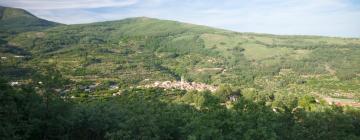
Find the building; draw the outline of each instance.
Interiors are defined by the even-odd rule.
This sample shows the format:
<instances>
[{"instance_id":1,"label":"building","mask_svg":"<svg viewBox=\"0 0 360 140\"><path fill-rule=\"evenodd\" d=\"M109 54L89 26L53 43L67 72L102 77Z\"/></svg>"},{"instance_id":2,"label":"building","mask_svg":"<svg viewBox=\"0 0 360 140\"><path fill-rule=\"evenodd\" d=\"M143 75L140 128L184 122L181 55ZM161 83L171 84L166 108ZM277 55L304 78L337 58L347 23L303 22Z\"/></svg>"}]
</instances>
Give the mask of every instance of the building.
<instances>
[{"instance_id":1,"label":"building","mask_svg":"<svg viewBox=\"0 0 360 140\"><path fill-rule=\"evenodd\" d=\"M110 85L109 88L109 90L115 90L119 89L119 86L117 85Z\"/></svg>"},{"instance_id":2,"label":"building","mask_svg":"<svg viewBox=\"0 0 360 140\"><path fill-rule=\"evenodd\" d=\"M14 82L10 82L11 87L12 86L16 86L20 85L20 82L16 81L12 81Z\"/></svg>"}]
</instances>

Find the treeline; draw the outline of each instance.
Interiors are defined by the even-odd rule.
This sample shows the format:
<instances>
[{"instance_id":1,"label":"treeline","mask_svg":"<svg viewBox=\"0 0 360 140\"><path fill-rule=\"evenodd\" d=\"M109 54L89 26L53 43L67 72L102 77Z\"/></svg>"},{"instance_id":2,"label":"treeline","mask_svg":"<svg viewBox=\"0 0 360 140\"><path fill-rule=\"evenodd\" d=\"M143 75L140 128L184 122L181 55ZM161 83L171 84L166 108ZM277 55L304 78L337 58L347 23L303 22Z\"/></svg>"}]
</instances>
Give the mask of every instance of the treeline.
<instances>
[{"instance_id":1,"label":"treeline","mask_svg":"<svg viewBox=\"0 0 360 140\"><path fill-rule=\"evenodd\" d=\"M71 99L67 98L61 98L54 94L36 91L28 87L14 89L8 86L7 82L2 80L0 86L1 90L0 99L0 138L5 139L92 139L96 140L107 139L258 139L304 139L355 140L360 138L360 111L333 106L329 107L317 104L313 97L307 96L297 98L277 99L270 94L252 94L242 93L238 90L233 90L225 87L213 94L209 92L164 91L160 89L137 89L127 90L117 97L92 97ZM232 103L232 107L228 108L222 103L227 95L239 95L238 100ZM276 107L266 105L271 99ZM312 111L315 106L323 111Z\"/></svg>"}]
</instances>

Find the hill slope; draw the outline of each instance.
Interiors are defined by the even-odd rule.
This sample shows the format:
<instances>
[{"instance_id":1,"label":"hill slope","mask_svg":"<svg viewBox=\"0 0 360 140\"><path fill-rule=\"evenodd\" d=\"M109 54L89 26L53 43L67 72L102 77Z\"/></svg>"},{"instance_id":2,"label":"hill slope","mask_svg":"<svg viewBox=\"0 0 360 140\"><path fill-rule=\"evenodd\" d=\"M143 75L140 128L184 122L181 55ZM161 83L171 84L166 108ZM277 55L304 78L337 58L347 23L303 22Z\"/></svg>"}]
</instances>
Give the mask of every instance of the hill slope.
<instances>
[{"instance_id":1,"label":"hill slope","mask_svg":"<svg viewBox=\"0 0 360 140\"><path fill-rule=\"evenodd\" d=\"M10 33L22 29L14 34L4 34L4 38L0 41L0 122L2 139L73 139L82 140L93 139L97 140L110 139L263 139L345 139L360 140L360 108L360 104L356 99L360 97L360 39L351 39L308 36L282 36L259 34L239 33L173 21L154 19L144 17L97 23L76 25L51 26L39 24L29 26L20 20L35 18L22 10L6 15L7 24L0 27L14 25ZM197 89L209 86L216 91L190 91L188 84ZM165 80L179 80L180 77L196 83L180 81L172 82ZM20 22L8 18L19 17ZM160 84L167 89L156 88ZM328 102L334 102L338 105L329 105ZM348 104L354 107L340 107Z\"/></svg>"},{"instance_id":2,"label":"hill slope","mask_svg":"<svg viewBox=\"0 0 360 140\"><path fill-rule=\"evenodd\" d=\"M0 31L4 32L15 33L27 31L32 31L53 27L60 24L52 22L42 19L38 18L30 13L26 11L21 9L4 7L0 6Z\"/></svg>"},{"instance_id":3,"label":"hill slope","mask_svg":"<svg viewBox=\"0 0 360 140\"><path fill-rule=\"evenodd\" d=\"M140 17L114 21L86 24L60 26L39 31L22 33L9 40L8 44L31 53L33 57L30 61L26 61L25 66L55 65L58 70L68 78L78 82L83 81L120 81L132 85L137 85L148 82L179 79L183 76L186 80L218 85L227 84L244 88L254 88L268 92L275 92L281 90L292 90L303 93L318 92L329 95L353 98L360 95L358 86L360 70L360 40L355 38L337 38L314 36L281 36L264 34L240 33L180 22Z\"/></svg>"}]
</instances>

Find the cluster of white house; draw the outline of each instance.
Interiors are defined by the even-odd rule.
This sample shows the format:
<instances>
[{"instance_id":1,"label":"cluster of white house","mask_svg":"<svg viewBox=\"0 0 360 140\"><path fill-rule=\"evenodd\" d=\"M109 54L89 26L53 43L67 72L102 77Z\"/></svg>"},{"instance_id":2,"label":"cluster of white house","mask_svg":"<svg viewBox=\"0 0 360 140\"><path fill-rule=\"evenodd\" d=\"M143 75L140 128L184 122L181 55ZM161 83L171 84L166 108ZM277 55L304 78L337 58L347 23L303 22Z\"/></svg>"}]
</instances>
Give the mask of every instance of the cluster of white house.
<instances>
[{"instance_id":1,"label":"cluster of white house","mask_svg":"<svg viewBox=\"0 0 360 140\"><path fill-rule=\"evenodd\" d=\"M154 82L153 84L145 85L146 88L155 87L157 87L167 89L178 89L190 91L192 90L203 91L208 90L212 92L216 91L217 89L217 87L215 86L204 84L205 83L188 82L181 80L183 81L162 81L164 82L158 81Z\"/></svg>"}]
</instances>

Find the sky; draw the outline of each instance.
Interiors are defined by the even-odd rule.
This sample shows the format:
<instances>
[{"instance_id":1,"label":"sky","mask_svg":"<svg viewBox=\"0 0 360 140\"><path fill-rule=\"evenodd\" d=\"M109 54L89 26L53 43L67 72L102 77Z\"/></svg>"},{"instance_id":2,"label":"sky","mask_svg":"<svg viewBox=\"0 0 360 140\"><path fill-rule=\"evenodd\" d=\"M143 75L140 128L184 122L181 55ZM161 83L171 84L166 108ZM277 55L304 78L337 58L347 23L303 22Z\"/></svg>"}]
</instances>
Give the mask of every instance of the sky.
<instances>
[{"instance_id":1,"label":"sky","mask_svg":"<svg viewBox=\"0 0 360 140\"><path fill-rule=\"evenodd\" d=\"M5 6L21 8L29 11L40 18L67 24L74 24L113 20L117 20L130 17L139 17L144 16L154 18L173 20L231 30L241 32L249 32L291 35L319 35L345 37L360 37L360 0L0 0L0 5Z\"/></svg>"}]
</instances>

